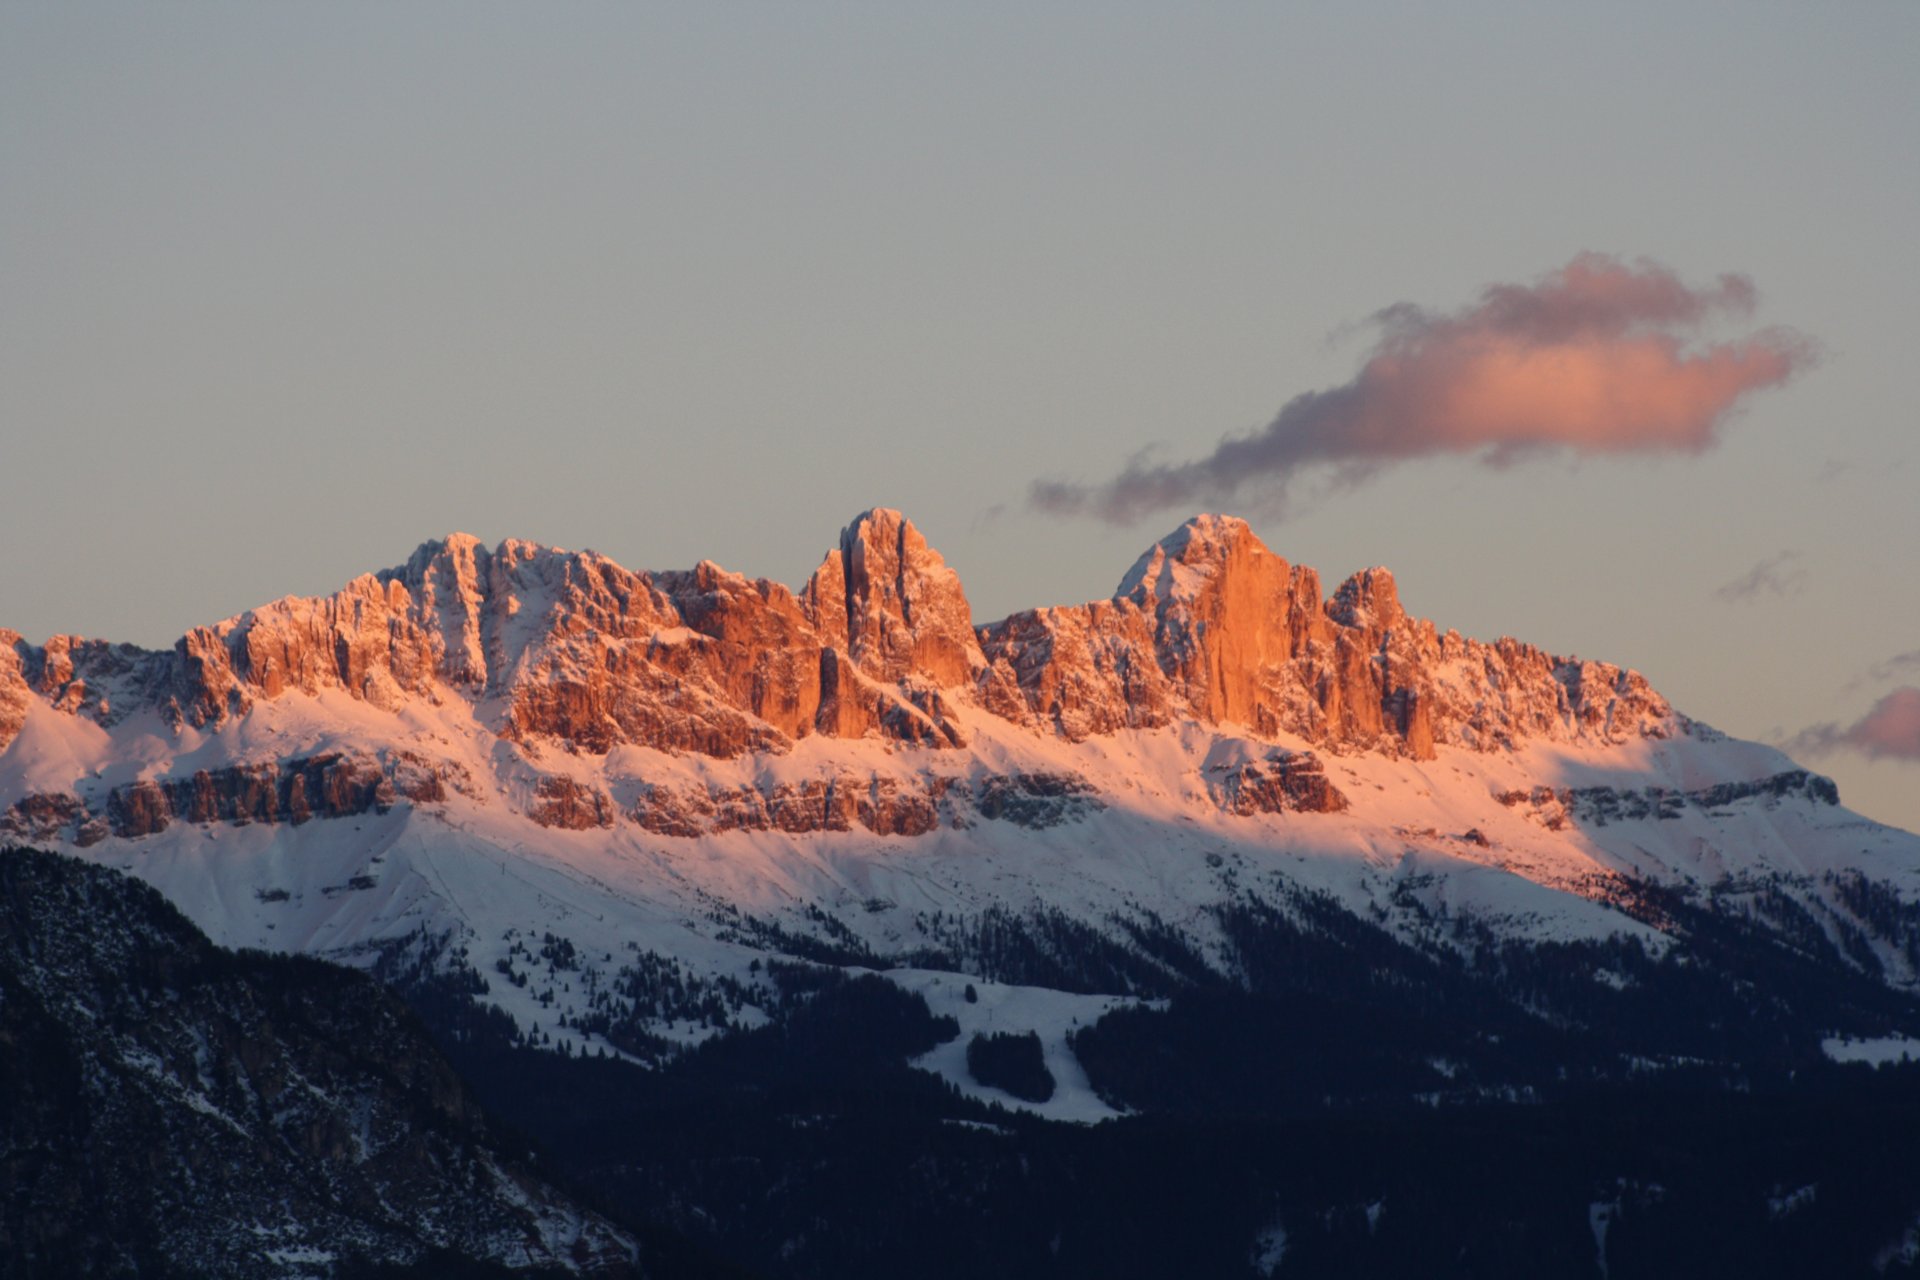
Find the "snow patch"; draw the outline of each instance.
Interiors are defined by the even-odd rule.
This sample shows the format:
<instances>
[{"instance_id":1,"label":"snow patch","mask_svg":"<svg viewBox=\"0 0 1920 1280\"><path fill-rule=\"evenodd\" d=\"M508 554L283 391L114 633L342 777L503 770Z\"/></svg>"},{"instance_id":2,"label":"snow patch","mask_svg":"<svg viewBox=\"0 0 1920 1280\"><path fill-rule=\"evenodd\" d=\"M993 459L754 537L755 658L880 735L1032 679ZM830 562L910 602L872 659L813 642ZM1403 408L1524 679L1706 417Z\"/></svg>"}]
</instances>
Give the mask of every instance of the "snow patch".
<instances>
[{"instance_id":1,"label":"snow patch","mask_svg":"<svg viewBox=\"0 0 1920 1280\"><path fill-rule=\"evenodd\" d=\"M1288 1235L1282 1222L1276 1218L1255 1237L1251 1257L1252 1266L1257 1273L1266 1277L1274 1276L1284 1260L1287 1251Z\"/></svg>"},{"instance_id":2,"label":"snow patch","mask_svg":"<svg viewBox=\"0 0 1920 1280\"><path fill-rule=\"evenodd\" d=\"M1853 1038L1835 1035L1822 1040L1822 1050L1830 1060L1841 1063L1865 1063L1876 1066L1920 1060L1920 1039L1902 1036Z\"/></svg>"},{"instance_id":3,"label":"snow patch","mask_svg":"<svg viewBox=\"0 0 1920 1280\"><path fill-rule=\"evenodd\" d=\"M924 997L935 1016L952 1016L961 1027L960 1036L911 1061L910 1065L942 1077L968 1097L1059 1121L1095 1123L1122 1115L1097 1095L1067 1041L1070 1034L1118 1008L1147 1003L1129 997L1083 995L1042 988L1005 985L938 970L888 970L881 975ZM1054 1079L1054 1093L1047 1101L1037 1104L975 1082L967 1067L967 1046L976 1034L1038 1034L1045 1066ZM964 993L971 987L977 998L969 1002Z\"/></svg>"}]
</instances>

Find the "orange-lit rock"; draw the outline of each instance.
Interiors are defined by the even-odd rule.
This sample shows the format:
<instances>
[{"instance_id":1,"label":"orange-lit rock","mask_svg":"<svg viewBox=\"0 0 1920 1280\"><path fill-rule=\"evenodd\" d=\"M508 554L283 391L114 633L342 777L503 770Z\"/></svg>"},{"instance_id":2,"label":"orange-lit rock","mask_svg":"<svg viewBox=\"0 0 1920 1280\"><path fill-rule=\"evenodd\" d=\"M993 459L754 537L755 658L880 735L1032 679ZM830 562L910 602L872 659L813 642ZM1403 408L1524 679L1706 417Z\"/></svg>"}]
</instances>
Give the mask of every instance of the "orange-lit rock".
<instances>
[{"instance_id":1,"label":"orange-lit rock","mask_svg":"<svg viewBox=\"0 0 1920 1280\"><path fill-rule=\"evenodd\" d=\"M32 652L18 632L0 629L0 750L4 750L17 735L24 724L33 693L25 677L25 662Z\"/></svg>"},{"instance_id":2,"label":"orange-lit rock","mask_svg":"<svg viewBox=\"0 0 1920 1280\"><path fill-rule=\"evenodd\" d=\"M596 756L626 745L722 758L787 751L805 737L868 738L941 749L967 746L966 717L984 712L1032 732L1073 740L1194 720L1267 737L1290 736L1334 752L1377 750L1424 759L1447 747L1495 750L1525 739L1608 740L1669 731L1670 709L1638 675L1604 664L1561 659L1512 640L1481 644L1407 615L1386 569L1361 571L1323 598L1319 575L1272 554L1241 519L1198 516L1147 550L1111 598L1080 606L1035 609L975 628L959 578L900 512L877 508L855 518L799 593L704 562L687 571L633 572L597 554L505 541L492 549L461 533L422 546L400 567L360 577L327 598L286 598L186 635L161 653L61 635L38 647L0 631L0 750L16 738L34 705L108 726L145 709L180 732L219 730L280 699L339 694L397 714L437 707L467 715L530 759L551 748ZM409 801L433 804L473 785L443 762L404 753L376 762L306 755L121 787L70 822L49 810L15 817L19 829L150 832L169 822L302 821ZM731 826L913 832L950 817L958 800L867 778L856 786L831 779L783 793L748 787L723 795L652 790L632 808L636 821L662 831ZM541 793L541 811L562 824L611 819L611 798Z\"/></svg>"},{"instance_id":3,"label":"orange-lit rock","mask_svg":"<svg viewBox=\"0 0 1920 1280\"><path fill-rule=\"evenodd\" d=\"M1492 645L1437 634L1432 624L1405 614L1391 573L1377 567L1352 576L1323 602L1317 573L1273 556L1240 520L1202 515L1143 554L1110 602L1028 611L979 630L990 671L978 681L982 706L1016 723L1043 725L1073 740L1126 727L1152 727L1185 717L1240 725L1258 734L1289 733L1337 750L1386 750L1426 760L1443 744L1489 749L1523 738L1662 733L1670 709L1637 675L1603 664L1559 661L1508 640Z\"/></svg>"},{"instance_id":4,"label":"orange-lit rock","mask_svg":"<svg viewBox=\"0 0 1920 1280\"><path fill-rule=\"evenodd\" d=\"M928 544L918 530L896 510L875 509L860 516L842 533L840 551L844 568L849 651L856 665L875 679L889 682L920 675L941 688L966 683L986 664L972 626L970 610L958 576Z\"/></svg>"},{"instance_id":5,"label":"orange-lit rock","mask_svg":"<svg viewBox=\"0 0 1920 1280\"><path fill-rule=\"evenodd\" d=\"M536 786L534 802L528 808L528 816L540 825L575 830L611 827L614 820L614 807L605 792L565 776L552 775L540 778Z\"/></svg>"}]
</instances>

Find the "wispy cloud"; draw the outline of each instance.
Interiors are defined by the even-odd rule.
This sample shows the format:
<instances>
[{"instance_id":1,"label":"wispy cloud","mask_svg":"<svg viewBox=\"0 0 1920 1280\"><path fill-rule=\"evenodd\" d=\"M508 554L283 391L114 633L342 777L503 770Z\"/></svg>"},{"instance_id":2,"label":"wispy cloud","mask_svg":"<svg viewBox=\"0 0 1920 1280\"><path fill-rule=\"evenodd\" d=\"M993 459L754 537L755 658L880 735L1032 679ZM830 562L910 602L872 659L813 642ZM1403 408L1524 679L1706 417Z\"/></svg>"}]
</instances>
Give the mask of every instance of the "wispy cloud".
<instances>
[{"instance_id":1,"label":"wispy cloud","mask_svg":"<svg viewBox=\"0 0 1920 1280\"><path fill-rule=\"evenodd\" d=\"M1789 752L1818 755L1844 751L1854 751L1876 759L1920 761L1920 688L1902 685L1881 698L1861 719L1845 728L1834 722L1812 726L1793 737L1786 745Z\"/></svg>"},{"instance_id":2,"label":"wispy cloud","mask_svg":"<svg viewBox=\"0 0 1920 1280\"><path fill-rule=\"evenodd\" d=\"M1787 597L1799 594L1806 586L1806 572L1798 563L1802 554L1795 550L1785 550L1756 564L1745 574L1722 585L1713 592L1714 597L1724 602L1735 603L1751 601L1763 595Z\"/></svg>"},{"instance_id":3,"label":"wispy cloud","mask_svg":"<svg viewBox=\"0 0 1920 1280\"><path fill-rule=\"evenodd\" d=\"M1757 299L1753 283L1743 275L1723 275L1712 285L1693 288L1660 264L1586 253L1532 284L1493 284L1468 307L1438 314L1404 302L1370 317L1378 339L1351 382L1294 397L1263 429L1223 438L1208 456L1185 463L1157 463L1148 452L1135 453L1104 482L1041 480L1031 486L1028 504L1039 511L1127 523L1165 507L1220 503L1250 494L1264 506L1276 505L1303 468L1330 465L1342 482L1354 482L1389 464L1425 456L1465 454L1497 467L1554 450L1591 454L1697 453L1712 446L1725 419L1748 394L1784 383L1815 360L1813 344L1790 330L1766 329L1739 340L1696 346L1687 339L1712 320L1750 315Z\"/></svg>"},{"instance_id":4,"label":"wispy cloud","mask_svg":"<svg viewBox=\"0 0 1920 1280\"><path fill-rule=\"evenodd\" d=\"M1920 648L1895 655L1871 668L1869 673L1873 679L1882 681L1896 678L1907 672L1920 671Z\"/></svg>"},{"instance_id":5,"label":"wispy cloud","mask_svg":"<svg viewBox=\"0 0 1920 1280\"><path fill-rule=\"evenodd\" d=\"M1847 682L1844 690L1850 694L1864 687L1882 684L1920 672L1920 648L1894 655L1868 668Z\"/></svg>"}]
</instances>

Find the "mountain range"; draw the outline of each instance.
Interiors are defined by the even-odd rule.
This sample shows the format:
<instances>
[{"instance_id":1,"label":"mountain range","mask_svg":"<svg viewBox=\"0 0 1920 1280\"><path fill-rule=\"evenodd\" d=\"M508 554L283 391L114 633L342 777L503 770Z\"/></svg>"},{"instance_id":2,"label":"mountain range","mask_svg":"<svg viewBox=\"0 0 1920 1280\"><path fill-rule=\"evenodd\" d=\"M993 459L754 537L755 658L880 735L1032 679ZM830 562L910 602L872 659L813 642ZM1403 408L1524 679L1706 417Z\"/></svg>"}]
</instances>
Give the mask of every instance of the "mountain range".
<instances>
[{"instance_id":1,"label":"mountain range","mask_svg":"<svg viewBox=\"0 0 1920 1280\"><path fill-rule=\"evenodd\" d=\"M1562 1087L1693 1081L1741 1090L1920 1048L1920 839L1848 811L1833 784L1769 746L1734 740L1675 710L1636 672L1507 640L1475 641L1406 614L1387 569L1357 572L1329 592L1231 517L1198 516L1146 549L1107 599L975 624L959 578L901 513L877 508L854 519L800 591L720 569L632 572L597 554L451 535L324 598L287 598L187 634L169 650L0 632L0 837L73 855L146 880L219 944L311 956L371 971L416 1005L481 1092L550 1142L568 1126L502 1082L550 1071L631 1069L669 1092L694 1068L765 1085L811 1024L890 1028L877 1055L940 1093L942 1124L1063 1121L1540 1101ZM749 1215L686 1169L681 1191L610 1155L594 1169L647 1206L693 1197L659 1219L691 1234L742 1240L741 1264L787 1275L863 1273L832 1241ZM1248 1211L1234 1255L1264 1275L1348 1229L1270 1203ZM1861 1261L1912 1262L1916 1203L1891 1207ZM1630 1217L1645 1189L1578 1201ZM1608 1234L1590 1219L1574 1233L1606 1268Z\"/></svg>"}]
</instances>

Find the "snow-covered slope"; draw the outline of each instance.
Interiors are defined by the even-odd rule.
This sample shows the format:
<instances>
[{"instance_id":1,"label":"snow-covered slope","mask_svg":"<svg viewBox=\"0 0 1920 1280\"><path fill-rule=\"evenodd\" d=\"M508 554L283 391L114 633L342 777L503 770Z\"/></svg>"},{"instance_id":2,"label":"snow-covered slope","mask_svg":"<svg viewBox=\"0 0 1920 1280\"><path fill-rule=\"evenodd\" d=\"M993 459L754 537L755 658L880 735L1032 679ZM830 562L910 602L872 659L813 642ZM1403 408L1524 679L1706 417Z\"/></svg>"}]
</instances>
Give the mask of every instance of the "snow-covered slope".
<instances>
[{"instance_id":1,"label":"snow-covered slope","mask_svg":"<svg viewBox=\"0 0 1920 1280\"><path fill-rule=\"evenodd\" d=\"M454 536L325 600L288 599L187 636L170 652L0 635L0 833L123 868L154 884L218 941L358 961L422 952L485 975L491 999L537 1039L635 1052L761 1017L763 962L779 955L890 969L916 991L981 974L996 929L1023 929L1059 950L1086 936L1145 953L1140 938L1169 932L1223 973L1236 963L1218 928L1222 905L1257 902L1292 912L1302 893L1324 896L1422 945L1462 947L1464 934L1543 942L1635 936L1656 952L1670 943L1652 916L1619 908L1644 881L1705 893L1734 911L1755 894L1786 894L1850 961L1911 987L1920 955L1920 840L1842 808L1832 785L1769 747L1730 740L1676 713L1634 672L1446 634L1403 613L1386 570L1358 573L1324 600L1314 572L1286 565L1237 520L1200 516L1148 550L1109 600L972 627L959 581L898 512L858 518L799 595L715 568L638 575L595 555ZM1073 1001L996 989L994 1030L1037 1030L1056 1056L1068 1028L1134 991L1086 991ZM969 1085L958 1057L927 1063ZM1099 1107L1066 1091L1057 1110Z\"/></svg>"}]
</instances>

